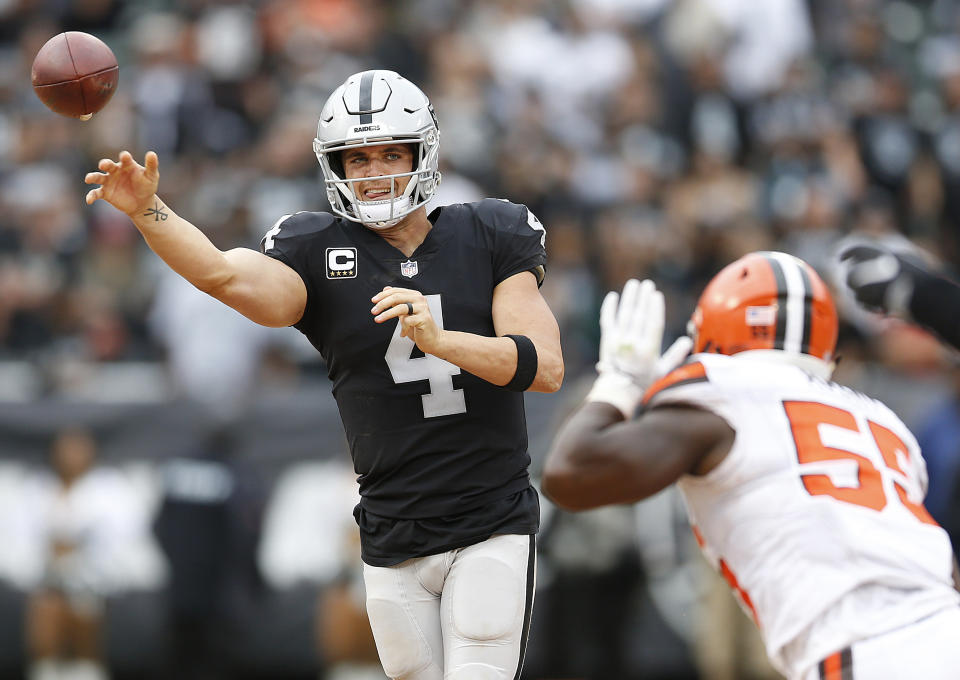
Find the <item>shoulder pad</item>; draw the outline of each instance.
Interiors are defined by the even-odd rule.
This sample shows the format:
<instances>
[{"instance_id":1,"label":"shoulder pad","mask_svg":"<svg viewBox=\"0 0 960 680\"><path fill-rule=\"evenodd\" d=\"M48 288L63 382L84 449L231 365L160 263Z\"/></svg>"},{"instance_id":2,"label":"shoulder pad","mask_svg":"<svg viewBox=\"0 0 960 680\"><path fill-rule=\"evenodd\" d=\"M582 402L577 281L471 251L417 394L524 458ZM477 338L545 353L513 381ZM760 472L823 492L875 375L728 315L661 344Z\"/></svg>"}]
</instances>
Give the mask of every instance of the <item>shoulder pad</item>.
<instances>
[{"instance_id":1,"label":"shoulder pad","mask_svg":"<svg viewBox=\"0 0 960 680\"><path fill-rule=\"evenodd\" d=\"M269 229L261 240L260 249L264 253L279 247L281 242L288 245L300 237L308 236L322 231L330 227L338 219L329 213L301 211L290 215L284 215Z\"/></svg>"},{"instance_id":2,"label":"shoulder pad","mask_svg":"<svg viewBox=\"0 0 960 680\"><path fill-rule=\"evenodd\" d=\"M668 373L653 383L644 394L641 402L644 407L648 406L655 397L669 390L685 385L710 381L703 363L696 361L681 366Z\"/></svg>"},{"instance_id":3,"label":"shoulder pad","mask_svg":"<svg viewBox=\"0 0 960 680\"><path fill-rule=\"evenodd\" d=\"M512 222L518 221L521 217L525 217L526 206L514 203L506 199L486 198L471 204L469 204L484 221L495 219L508 220Z\"/></svg>"},{"instance_id":4,"label":"shoulder pad","mask_svg":"<svg viewBox=\"0 0 960 680\"><path fill-rule=\"evenodd\" d=\"M485 199L474 204L477 216L482 223L494 228L523 236L535 236L539 239L541 247L545 245L545 229L540 221L526 205L514 203L505 199Z\"/></svg>"},{"instance_id":5,"label":"shoulder pad","mask_svg":"<svg viewBox=\"0 0 960 680\"><path fill-rule=\"evenodd\" d=\"M513 203L505 199L498 199L488 198L477 202L465 204L476 216L479 221L485 225L498 229L516 230L516 225L526 223L529 212L525 205Z\"/></svg>"}]
</instances>

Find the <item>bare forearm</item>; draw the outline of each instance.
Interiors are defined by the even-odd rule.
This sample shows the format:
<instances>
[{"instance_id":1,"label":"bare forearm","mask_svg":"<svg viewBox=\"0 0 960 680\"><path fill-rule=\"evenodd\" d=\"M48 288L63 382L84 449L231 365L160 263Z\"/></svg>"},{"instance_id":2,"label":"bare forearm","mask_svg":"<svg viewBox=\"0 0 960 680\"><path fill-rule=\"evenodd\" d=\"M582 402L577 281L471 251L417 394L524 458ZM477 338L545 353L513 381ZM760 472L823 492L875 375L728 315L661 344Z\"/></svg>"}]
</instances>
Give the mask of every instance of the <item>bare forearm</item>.
<instances>
[{"instance_id":1,"label":"bare forearm","mask_svg":"<svg viewBox=\"0 0 960 680\"><path fill-rule=\"evenodd\" d=\"M608 458L597 454L591 441L607 428L622 421L622 414L612 405L601 403L584 403L564 423L555 437L553 446L547 457L542 475L541 488L544 494L560 507L569 510L584 510L602 505L607 499L609 477L622 477ZM615 474L609 474L612 466Z\"/></svg>"},{"instance_id":2,"label":"bare forearm","mask_svg":"<svg viewBox=\"0 0 960 680\"><path fill-rule=\"evenodd\" d=\"M516 343L508 337L488 337L464 332L444 330L442 334L442 341L436 355L441 358L480 378L496 385L507 385L516 373L518 357ZM537 374L528 391L552 392L559 388L562 377L562 359L553 356L549 350L532 339L537 350L538 358Z\"/></svg>"},{"instance_id":3,"label":"bare forearm","mask_svg":"<svg viewBox=\"0 0 960 680\"><path fill-rule=\"evenodd\" d=\"M143 166L136 163L129 152L122 151L118 161L100 159L97 172L86 173L84 183L101 185L88 191L85 199L88 205L102 199L130 217L150 248L173 270L197 288L226 304L253 321L268 326L291 325L299 320L306 305L307 291L301 277L288 266L259 252L245 248L236 248L223 253L195 226L175 214L156 194L159 181L159 161L155 152L147 152Z\"/></svg>"},{"instance_id":4,"label":"bare forearm","mask_svg":"<svg viewBox=\"0 0 960 680\"><path fill-rule=\"evenodd\" d=\"M586 402L579 407L562 426L547 457L543 473L543 491L561 507L577 510L608 504L637 502L662 490L686 474L705 474L726 455L733 443L735 433L723 419L708 411L681 406L663 406L646 412L638 418L626 422L617 407L603 402Z\"/></svg>"},{"instance_id":5,"label":"bare forearm","mask_svg":"<svg viewBox=\"0 0 960 680\"><path fill-rule=\"evenodd\" d=\"M228 276L228 264L224 254L194 225L177 215L155 195L151 206L137 211L129 216L144 238L148 246L172 269L200 290L210 292L222 285L224 278Z\"/></svg>"}]
</instances>

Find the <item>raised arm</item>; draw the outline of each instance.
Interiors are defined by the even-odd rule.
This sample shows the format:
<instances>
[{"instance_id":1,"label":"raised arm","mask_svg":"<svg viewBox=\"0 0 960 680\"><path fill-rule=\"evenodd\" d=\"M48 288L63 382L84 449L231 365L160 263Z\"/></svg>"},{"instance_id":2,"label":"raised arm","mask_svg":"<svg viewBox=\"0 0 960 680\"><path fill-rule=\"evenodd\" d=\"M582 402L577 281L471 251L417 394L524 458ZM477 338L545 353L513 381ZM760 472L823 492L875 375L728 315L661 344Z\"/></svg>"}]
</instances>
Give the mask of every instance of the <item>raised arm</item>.
<instances>
[{"instance_id":1,"label":"raised arm","mask_svg":"<svg viewBox=\"0 0 960 680\"><path fill-rule=\"evenodd\" d=\"M734 432L721 417L702 409L679 406L655 408L636 420L624 421L620 410L608 403L588 401L581 405L559 430L545 462L542 478L542 490L556 505L569 510L582 510L605 505L636 502L657 493L679 479L684 474L704 474L714 467L728 452L734 440Z\"/></svg>"},{"instance_id":2,"label":"raised arm","mask_svg":"<svg viewBox=\"0 0 960 680\"><path fill-rule=\"evenodd\" d=\"M560 507L577 510L641 500L674 483L682 474L705 474L722 460L732 445L735 434L726 421L711 412L688 406L665 406L649 410L637 418L633 417L644 391L656 379L680 364L693 346L689 338L681 337L660 355L664 326L664 298L651 281L629 280L621 293L609 292L602 305L600 319L601 335L598 377L583 403L558 432L545 463L541 490Z\"/></svg>"},{"instance_id":3,"label":"raised arm","mask_svg":"<svg viewBox=\"0 0 960 680\"><path fill-rule=\"evenodd\" d=\"M494 325L498 338L439 328L433 319L425 299L418 291L400 288L386 288L373 298L375 319L379 323L400 316L404 335L413 339L421 350L443 359L495 385L508 385L518 370L518 344L506 335L519 335L528 337L536 351L536 375L527 390L552 393L561 387L564 371L558 324L538 289L536 278L532 272L521 272L504 280L494 289L492 307ZM415 313L410 315L406 306L409 301Z\"/></svg>"},{"instance_id":4,"label":"raised arm","mask_svg":"<svg viewBox=\"0 0 960 680\"><path fill-rule=\"evenodd\" d=\"M879 244L864 243L852 246L841 253L840 257L847 267L846 282L861 305L870 310L895 316L917 324L935 333L944 341L960 350L960 285L934 269L916 254L892 251Z\"/></svg>"},{"instance_id":5,"label":"raised arm","mask_svg":"<svg viewBox=\"0 0 960 680\"><path fill-rule=\"evenodd\" d=\"M265 326L280 327L295 324L303 314L307 297L306 287L298 274L285 264L251 249L238 248L222 252L194 225L174 213L156 194L159 181L159 164L156 152L147 152L144 166L139 165L127 151L122 151L117 162L103 158L98 164L99 172L87 173L85 183L101 185L87 193L86 202L90 204L102 199L128 215L143 236L148 246L175 271L200 290L223 302L253 321Z\"/></svg>"}]
</instances>

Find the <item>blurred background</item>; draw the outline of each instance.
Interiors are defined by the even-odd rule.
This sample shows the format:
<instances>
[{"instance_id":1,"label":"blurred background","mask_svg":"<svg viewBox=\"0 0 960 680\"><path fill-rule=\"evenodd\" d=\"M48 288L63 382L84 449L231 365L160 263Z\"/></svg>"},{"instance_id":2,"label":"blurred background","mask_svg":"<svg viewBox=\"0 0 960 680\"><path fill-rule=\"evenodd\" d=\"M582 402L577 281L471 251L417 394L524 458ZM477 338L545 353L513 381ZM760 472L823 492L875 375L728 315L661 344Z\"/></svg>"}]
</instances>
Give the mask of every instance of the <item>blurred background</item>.
<instances>
[{"instance_id":1,"label":"blurred background","mask_svg":"<svg viewBox=\"0 0 960 680\"><path fill-rule=\"evenodd\" d=\"M427 92L440 119L443 183L434 205L497 196L528 205L547 228L548 269L543 292L560 322L568 377L559 394L526 395L534 476L559 421L582 397L595 374L598 300L630 277L653 277L668 301L668 341L682 332L703 284L726 263L753 249L780 249L804 258L835 286L837 244L862 234L892 242L909 239L949 272L960 262L960 0L259 0L0 0L0 678L153 678L382 680L364 618L353 507L357 491L321 358L296 331L259 328L176 278L150 253L126 217L102 202L86 207L83 175L122 150L159 152L162 198L221 247L257 246L263 233L284 213L327 208L311 143L321 104L350 73L370 68L395 69ZM752 624L699 557L676 494L669 490L643 503L570 516L544 504L538 588L524 679L770 679ZM957 538L960 510L954 489L960 461L960 362L923 331L859 311L838 291L842 319L838 380L887 401L919 436L931 472L929 510ZM120 63L120 89L107 107L86 124L47 112L30 88L30 61L45 40L64 30L90 31L111 45Z\"/></svg>"}]
</instances>

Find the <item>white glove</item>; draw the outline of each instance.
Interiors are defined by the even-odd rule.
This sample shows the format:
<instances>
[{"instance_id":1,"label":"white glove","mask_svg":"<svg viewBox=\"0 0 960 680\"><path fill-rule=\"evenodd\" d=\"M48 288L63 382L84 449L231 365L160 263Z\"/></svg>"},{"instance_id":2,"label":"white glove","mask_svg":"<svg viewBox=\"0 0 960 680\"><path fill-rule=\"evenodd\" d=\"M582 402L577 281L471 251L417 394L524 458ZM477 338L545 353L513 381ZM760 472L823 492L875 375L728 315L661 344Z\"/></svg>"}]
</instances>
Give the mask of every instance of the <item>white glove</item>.
<instances>
[{"instance_id":1,"label":"white glove","mask_svg":"<svg viewBox=\"0 0 960 680\"><path fill-rule=\"evenodd\" d=\"M627 419L631 418L645 391L650 384L682 362L692 347L692 340L686 336L679 338L661 357L660 352L663 337L665 313L663 295L649 279L641 282L631 278L624 286L622 296L612 291L607 294L601 307L600 318L601 333L599 362L596 367L599 375L586 399L588 401L602 401L616 406Z\"/></svg>"}]
</instances>

